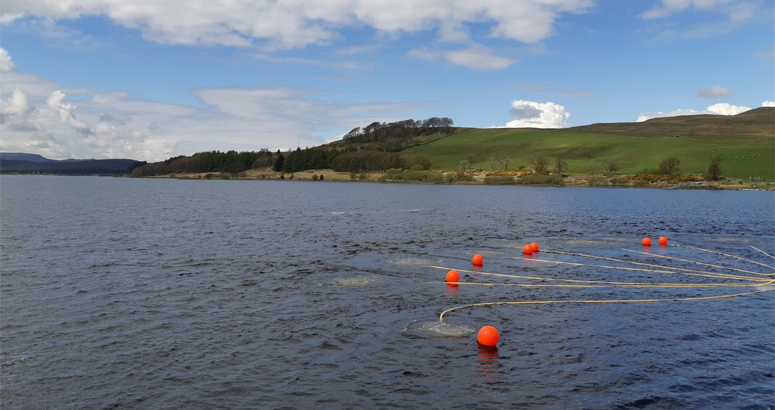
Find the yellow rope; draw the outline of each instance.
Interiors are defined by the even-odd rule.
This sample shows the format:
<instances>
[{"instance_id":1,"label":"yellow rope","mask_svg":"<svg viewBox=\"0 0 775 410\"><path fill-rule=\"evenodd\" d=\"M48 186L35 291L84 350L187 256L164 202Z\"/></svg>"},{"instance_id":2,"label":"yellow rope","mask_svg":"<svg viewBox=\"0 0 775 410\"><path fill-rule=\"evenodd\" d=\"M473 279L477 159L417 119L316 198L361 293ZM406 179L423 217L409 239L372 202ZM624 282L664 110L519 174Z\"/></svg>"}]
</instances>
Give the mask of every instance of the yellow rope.
<instances>
[{"instance_id":1,"label":"yellow rope","mask_svg":"<svg viewBox=\"0 0 775 410\"><path fill-rule=\"evenodd\" d=\"M620 259L599 256L579 253L566 252L560 251L545 250L541 252L567 255L612 261L641 266L647 266L673 270L685 275L692 276L708 277L720 279L741 280L758 281L765 282L768 280L761 278L756 278L739 275L735 275L712 272L691 269L672 267L667 267L660 265L649 263L632 261Z\"/></svg>"},{"instance_id":2,"label":"yellow rope","mask_svg":"<svg viewBox=\"0 0 775 410\"><path fill-rule=\"evenodd\" d=\"M638 251L622 248L621 250L635 253L647 255L655 257L675 260L690 263L712 267L719 269L724 269L761 276L775 276L775 274L771 274L756 272L749 271L747 270L728 267L718 265L695 261L664 255L659 255L651 253Z\"/></svg>"},{"instance_id":3,"label":"yellow rope","mask_svg":"<svg viewBox=\"0 0 775 410\"><path fill-rule=\"evenodd\" d=\"M745 284L706 283L708 284L692 283L687 284L677 283L666 283L662 284L656 283L633 284L617 283L594 285L532 284L487 283L477 282L425 282L428 284L461 285L466 286L490 286L519 287L549 287L572 288L589 288L630 287L643 289L648 288L706 288L729 287L757 287L775 284L775 279L765 283Z\"/></svg>"},{"instance_id":4,"label":"yellow rope","mask_svg":"<svg viewBox=\"0 0 775 410\"><path fill-rule=\"evenodd\" d=\"M775 270L775 267L759 262L738 256L724 253L711 250L692 246L686 245L677 244L676 247L682 247L699 250L704 252L708 252L728 257L734 258L762 266Z\"/></svg>"},{"instance_id":5,"label":"yellow rope","mask_svg":"<svg viewBox=\"0 0 775 410\"><path fill-rule=\"evenodd\" d=\"M612 269L634 271L650 272L672 274L676 273L668 270L659 270L651 269L635 268L619 267L603 265L595 265L573 262L568 262L547 260L532 258L528 261L535 262L551 263L558 264L562 264L576 266L582 266L603 268ZM512 259L519 260L523 260L523 258L516 257L512 257Z\"/></svg>"},{"instance_id":6,"label":"yellow rope","mask_svg":"<svg viewBox=\"0 0 775 410\"><path fill-rule=\"evenodd\" d=\"M679 273L684 275L706 277L718 279L748 280L759 281L767 281L764 279L737 275L719 274L710 272L701 274L696 274L670 271L668 270L658 270L648 269L630 268L618 267L603 265L598 265L570 262L555 261L530 258L530 261L542 262L560 264L566 264L576 266L582 266L615 269L639 271L660 273L673 274ZM511 258L518 260L523 258ZM671 267L666 269L672 269Z\"/></svg>"},{"instance_id":7,"label":"yellow rope","mask_svg":"<svg viewBox=\"0 0 775 410\"><path fill-rule=\"evenodd\" d=\"M654 283L644 282L629 282L609 281L591 280L569 279L554 278L529 276L475 271L460 269L454 269L459 272L472 273L484 275L522 279L532 280L547 281L564 282L582 284L592 284L615 285L625 286L646 287L655 285ZM444 270L454 270L452 268L437 266L429 266L429 268ZM770 280L756 285L765 285L775 283L775 280ZM679 283L667 283L663 285L686 285ZM757 277L754 281L760 281Z\"/></svg>"},{"instance_id":8,"label":"yellow rope","mask_svg":"<svg viewBox=\"0 0 775 410\"><path fill-rule=\"evenodd\" d=\"M570 300L566 301L556 300L532 301L518 301L496 302L489 302L472 304L450 308L442 312L439 317L440 323L443 323L443 317L450 312L463 309L476 307L502 305L527 305L550 304L566 304L575 303L592 304L615 303L649 303L674 301L690 301L709 300L731 298L773 291L774 289L761 290L743 293L715 296L684 298L652 299L633 299L629 300L625 299L603 300Z\"/></svg>"},{"instance_id":9,"label":"yellow rope","mask_svg":"<svg viewBox=\"0 0 775 410\"><path fill-rule=\"evenodd\" d=\"M775 259L775 256L772 255L756 247L748 245L752 248L774 259Z\"/></svg>"}]
</instances>

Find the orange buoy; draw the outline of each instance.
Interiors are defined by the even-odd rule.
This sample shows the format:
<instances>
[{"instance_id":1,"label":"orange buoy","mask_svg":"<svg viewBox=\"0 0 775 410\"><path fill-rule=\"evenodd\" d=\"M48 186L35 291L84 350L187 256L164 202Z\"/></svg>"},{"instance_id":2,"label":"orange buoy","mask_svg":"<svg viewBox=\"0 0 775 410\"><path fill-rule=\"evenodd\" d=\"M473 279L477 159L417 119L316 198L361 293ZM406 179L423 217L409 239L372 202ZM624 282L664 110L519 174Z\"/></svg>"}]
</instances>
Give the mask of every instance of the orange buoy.
<instances>
[{"instance_id":1,"label":"orange buoy","mask_svg":"<svg viewBox=\"0 0 775 410\"><path fill-rule=\"evenodd\" d=\"M479 344L486 346L495 346L499 339L499 334L496 328L488 325L481 328L478 334L477 341L478 339Z\"/></svg>"},{"instance_id":2,"label":"orange buoy","mask_svg":"<svg viewBox=\"0 0 775 410\"><path fill-rule=\"evenodd\" d=\"M480 266L483 264L483 257L479 254L477 254L473 256L472 261L473 265Z\"/></svg>"},{"instance_id":3,"label":"orange buoy","mask_svg":"<svg viewBox=\"0 0 775 410\"><path fill-rule=\"evenodd\" d=\"M533 252L533 248L530 246L532 245L525 245L522 250L523 254L528 255L532 254Z\"/></svg>"},{"instance_id":4,"label":"orange buoy","mask_svg":"<svg viewBox=\"0 0 775 410\"><path fill-rule=\"evenodd\" d=\"M659 245L665 246L666 245L667 245L668 240L665 236L661 236L659 239Z\"/></svg>"},{"instance_id":5,"label":"orange buoy","mask_svg":"<svg viewBox=\"0 0 775 410\"><path fill-rule=\"evenodd\" d=\"M533 253L538 252L539 250L539 246L536 242L532 242L530 245L531 248Z\"/></svg>"},{"instance_id":6,"label":"orange buoy","mask_svg":"<svg viewBox=\"0 0 775 410\"><path fill-rule=\"evenodd\" d=\"M645 237L642 241L642 245L645 246L651 246L651 239L647 237Z\"/></svg>"},{"instance_id":7,"label":"orange buoy","mask_svg":"<svg viewBox=\"0 0 775 410\"><path fill-rule=\"evenodd\" d=\"M451 270L447 273L446 278L446 282L459 282L460 276L458 272L454 270Z\"/></svg>"}]
</instances>

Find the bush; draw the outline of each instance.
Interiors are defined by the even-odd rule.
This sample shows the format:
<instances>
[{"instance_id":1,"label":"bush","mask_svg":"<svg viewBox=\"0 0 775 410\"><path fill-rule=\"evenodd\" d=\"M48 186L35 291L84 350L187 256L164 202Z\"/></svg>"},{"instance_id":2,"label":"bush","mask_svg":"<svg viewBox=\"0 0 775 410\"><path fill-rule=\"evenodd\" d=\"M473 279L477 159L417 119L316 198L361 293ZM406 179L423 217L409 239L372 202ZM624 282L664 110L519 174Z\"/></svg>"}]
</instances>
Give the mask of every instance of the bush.
<instances>
[{"instance_id":1,"label":"bush","mask_svg":"<svg viewBox=\"0 0 775 410\"><path fill-rule=\"evenodd\" d=\"M488 185L512 185L517 183L514 177L505 175L500 176L485 176L484 183Z\"/></svg>"},{"instance_id":2,"label":"bush","mask_svg":"<svg viewBox=\"0 0 775 410\"><path fill-rule=\"evenodd\" d=\"M417 154L412 156L406 161L406 165L409 169L420 170L429 170L432 168L432 164L430 160L426 155L421 154Z\"/></svg>"},{"instance_id":3,"label":"bush","mask_svg":"<svg viewBox=\"0 0 775 410\"><path fill-rule=\"evenodd\" d=\"M312 181L317 181L319 178L317 174L313 174L312 179Z\"/></svg>"},{"instance_id":4,"label":"bush","mask_svg":"<svg viewBox=\"0 0 775 410\"><path fill-rule=\"evenodd\" d=\"M412 170L390 169L382 178L383 181L389 181L387 180L398 181L434 182L435 183L444 182L445 178L443 172L438 171L420 170Z\"/></svg>"},{"instance_id":5,"label":"bush","mask_svg":"<svg viewBox=\"0 0 775 410\"><path fill-rule=\"evenodd\" d=\"M721 156L717 155L711 158L711 163L706 170L704 174L705 179L711 181L721 180L721 175L722 169L721 171L720 163L722 160Z\"/></svg>"},{"instance_id":6,"label":"bush","mask_svg":"<svg viewBox=\"0 0 775 410\"><path fill-rule=\"evenodd\" d=\"M545 175L534 174L530 175L525 175L521 177L518 181L519 184L528 185L548 185L559 186L563 185L564 178L560 175Z\"/></svg>"},{"instance_id":7,"label":"bush","mask_svg":"<svg viewBox=\"0 0 775 410\"><path fill-rule=\"evenodd\" d=\"M208 173L204 175L204 179L212 179L214 178L214 174L212 173Z\"/></svg>"},{"instance_id":8,"label":"bush","mask_svg":"<svg viewBox=\"0 0 775 410\"><path fill-rule=\"evenodd\" d=\"M677 157L669 157L660 162L659 167L661 174L669 175L673 175L678 173L679 169L680 161Z\"/></svg>"},{"instance_id":9,"label":"bush","mask_svg":"<svg viewBox=\"0 0 775 410\"><path fill-rule=\"evenodd\" d=\"M588 185L597 187L598 186L608 186L608 179L605 177L595 176L597 177L589 177L588 181Z\"/></svg>"},{"instance_id":10,"label":"bush","mask_svg":"<svg viewBox=\"0 0 775 410\"><path fill-rule=\"evenodd\" d=\"M610 179L610 181L611 185L620 186L625 186L629 185L630 181L630 179L625 177L615 177Z\"/></svg>"}]
</instances>

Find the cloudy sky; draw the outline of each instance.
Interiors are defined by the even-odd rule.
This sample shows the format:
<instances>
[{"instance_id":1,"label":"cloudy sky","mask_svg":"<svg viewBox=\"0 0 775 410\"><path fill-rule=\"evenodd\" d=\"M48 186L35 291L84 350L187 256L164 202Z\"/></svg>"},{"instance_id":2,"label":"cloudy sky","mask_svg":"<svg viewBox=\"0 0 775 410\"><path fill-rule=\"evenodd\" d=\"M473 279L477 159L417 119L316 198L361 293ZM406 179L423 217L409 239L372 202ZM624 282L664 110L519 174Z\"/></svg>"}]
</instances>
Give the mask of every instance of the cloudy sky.
<instances>
[{"instance_id":1,"label":"cloudy sky","mask_svg":"<svg viewBox=\"0 0 775 410\"><path fill-rule=\"evenodd\" d=\"M414 0L210 0L3 0L0 12L0 151L37 153L52 158L129 158L154 161L205 150L252 150L311 146L335 139L352 128L374 122L447 115L459 126L556 128L600 122L631 122L662 116L700 113L733 114L775 102L775 7L772 0Z\"/></svg>"}]
</instances>

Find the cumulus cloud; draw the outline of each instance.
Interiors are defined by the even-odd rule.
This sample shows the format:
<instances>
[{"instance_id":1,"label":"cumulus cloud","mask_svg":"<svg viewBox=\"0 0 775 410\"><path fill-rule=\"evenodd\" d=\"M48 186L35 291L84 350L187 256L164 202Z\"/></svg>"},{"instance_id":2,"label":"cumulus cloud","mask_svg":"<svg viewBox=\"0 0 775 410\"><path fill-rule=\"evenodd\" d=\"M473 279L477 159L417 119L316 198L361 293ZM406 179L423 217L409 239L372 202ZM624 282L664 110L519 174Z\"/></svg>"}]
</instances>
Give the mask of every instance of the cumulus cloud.
<instances>
[{"instance_id":1,"label":"cumulus cloud","mask_svg":"<svg viewBox=\"0 0 775 410\"><path fill-rule=\"evenodd\" d=\"M718 103L707 107L707 111L714 114L723 115L734 115L739 114L743 112L751 110L751 107L733 105L728 103Z\"/></svg>"},{"instance_id":2,"label":"cumulus cloud","mask_svg":"<svg viewBox=\"0 0 775 410\"><path fill-rule=\"evenodd\" d=\"M62 103L66 95L60 90L55 90L50 95L46 102L49 109L54 111L59 114L60 120L61 122L69 125L82 132L88 133L88 127L82 122L76 119L74 112L76 108L74 105Z\"/></svg>"},{"instance_id":3,"label":"cumulus cloud","mask_svg":"<svg viewBox=\"0 0 775 410\"><path fill-rule=\"evenodd\" d=\"M530 43L540 41L552 35L557 17L563 13L581 13L593 5L595 0L523 0L516 2L497 0L482 0L474 2L467 0L384 1L362 0L295 0L273 1L237 0L226 2L194 2L179 0L143 3L141 8L136 2L120 0L91 0L87 7L78 2L55 2L44 0L4 0L0 21L7 22L27 16L33 16L48 20L76 19L83 16L104 16L121 26L140 30L145 38L155 42L178 44L215 44L231 46L247 46L258 40L276 47L301 47L306 45L328 43L341 36L340 29L366 26L385 33L413 32L436 30L441 40L459 40L467 37L467 25L481 23L490 24L490 36Z\"/></svg>"},{"instance_id":4,"label":"cumulus cloud","mask_svg":"<svg viewBox=\"0 0 775 410\"><path fill-rule=\"evenodd\" d=\"M14 70L15 66L10 56L4 48L0 47L0 73L4 74L10 72Z\"/></svg>"},{"instance_id":5,"label":"cumulus cloud","mask_svg":"<svg viewBox=\"0 0 775 410\"><path fill-rule=\"evenodd\" d=\"M6 101L0 101L0 121L11 116L17 116L26 117L35 109L29 104L27 96L17 87Z\"/></svg>"},{"instance_id":6,"label":"cumulus cloud","mask_svg":"<svg viewBox=\"0 0 775 410\"><path fill-rule=\"evenodd\" d=\"M761 106L764 107L775 107L775 101L764 101Z\"/></svg>"},{"instance_id":7,"label":"cumulus cloud","mask_svg":"<svg viewBox=\"0 0 775 410\"><path fill-rule=\"evenodd\" d=\"M727 103L719 103L709 106L705 110L685 109L680 109L668 112L645 113L641 113L635 121L640 122L655 118L670 117L688 115L700 115L704 114L725 115L735 115L750 110L750 107L734 105Z\"/></svg>"},{"instance_id":8,"label":"cumulus cloud","mask_svg":"<svg viewBox=\"0 0 775 410\"><path fill-rule=\"evenodd\" d=\"M566 110L564 106L551 102L547 102L543 103L539 102L522 100L515 100L511 102L512 109L508 112L517 119L508 122L503 126L495 126L491 128L563 128L569 126L568 121L570 114Z\"/></svg>"},{"instance_id":9,"label":"cumulus cloud","mask_svg":"<svg viewBox=\"0 0 775 410\"><path fill-rule=\"evenodd\" d=\"M472 44L469 48L450 51L431 51L426 48L412 49L408 52L408 56L430 62L441 61L463 66L473 69L504 69L517 62L511 59L493 54L493 50L485 46L478 44Z\"/></svg>"},{"instance_id":10,"label":"cumulus cloud","mask_svg":"<svg viewBox=\"0 0 775 410\"><path fill-rule=\"evenodd\" d=\"M734 92L734 88L729 88L716 85L716 86L705 88L700 88L697 93L696 97L699 98L711 99L728 97L730 95Z\"/></svg>"}]
</instances>

